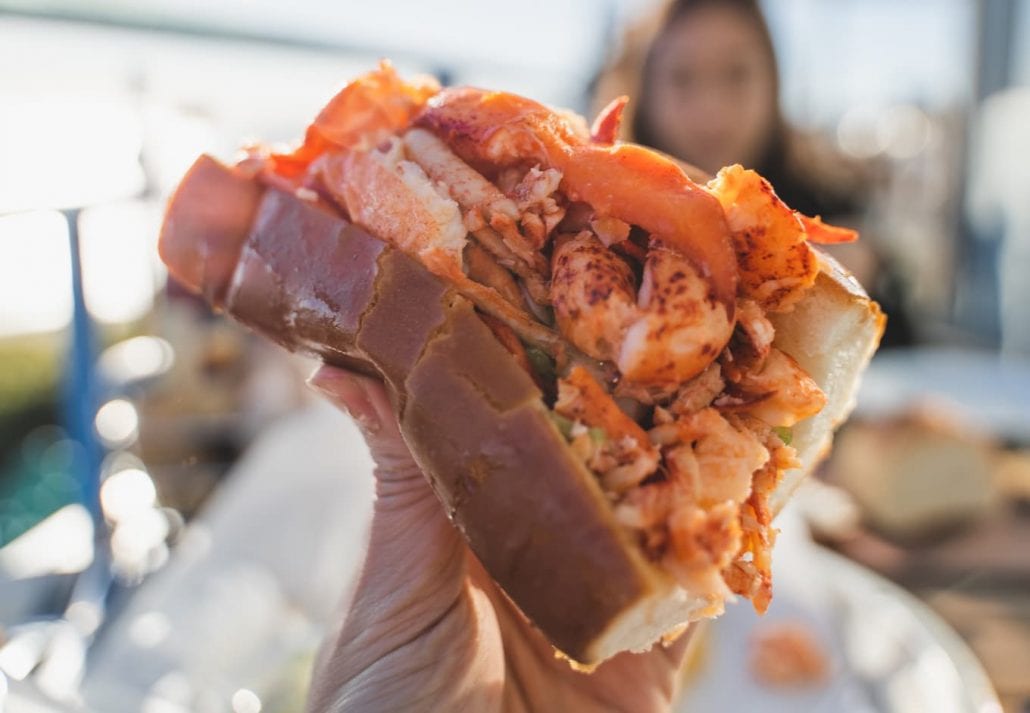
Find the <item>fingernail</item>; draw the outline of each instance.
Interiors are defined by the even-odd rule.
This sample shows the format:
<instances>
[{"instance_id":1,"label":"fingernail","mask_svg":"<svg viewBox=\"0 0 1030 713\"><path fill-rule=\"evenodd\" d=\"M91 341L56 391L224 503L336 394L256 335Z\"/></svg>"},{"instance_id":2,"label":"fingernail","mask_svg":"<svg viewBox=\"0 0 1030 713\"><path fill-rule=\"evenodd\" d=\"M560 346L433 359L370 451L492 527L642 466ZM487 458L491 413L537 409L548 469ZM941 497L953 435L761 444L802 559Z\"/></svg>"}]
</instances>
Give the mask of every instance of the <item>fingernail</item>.
<instances>
[{"instance_id":1,"label":"fingernail","mask_svg":"<svg viewBox=\"0 0 1030 713\"><path fill-rule=\"evenodd\" d=\"M355 376L345 371L327 366L321 366L308 379L307 384L350 415L366 435L376 434L382 426L378 413L369 397L364 377Z\"/></svg>"}]
</instances>

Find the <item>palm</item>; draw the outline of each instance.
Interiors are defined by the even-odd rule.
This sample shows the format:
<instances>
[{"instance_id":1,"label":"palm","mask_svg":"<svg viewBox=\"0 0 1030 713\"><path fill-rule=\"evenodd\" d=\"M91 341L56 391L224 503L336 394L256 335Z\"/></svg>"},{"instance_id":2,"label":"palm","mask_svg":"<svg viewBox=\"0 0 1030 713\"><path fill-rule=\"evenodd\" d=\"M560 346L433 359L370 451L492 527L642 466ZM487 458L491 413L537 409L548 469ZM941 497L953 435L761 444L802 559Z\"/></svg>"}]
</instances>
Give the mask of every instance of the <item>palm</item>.
<instances>
[{"instance_id":1,"label":"palm","mask_svg":"<svg viewBox=\"0 0 1030 713\"><path fill-rule=\"evenodd\" d=\"M339 629L328 638L315 671L309 705L311 711L366 710L565 711L605 710L647 712L669 710L677 673L686 644L686 637L669 648L658 646L646 654L623 654L601 665L593 674L579 673L555 655L551 647L488 577L446 517L430 487L405 446L382 388L363 379L350 378L361 387L353 390L334 371L318 379L329 382L315 385L354 416L364 431L377 465L377 498L365 562L354 592L347 600Z\"/></svg>"},{"instance_id":2,"label":"palm","mask_svg":"<svg viewBox=\"0 0 1030 713\"><path fill-rule=\"evenodd\" d=\"M502 674L504 683L493 710L508 713L551 710L568 711L609 710L641 712L668 710L674 693L674 686L686 639L668 648L659 646L646 654L624 654L600 666L591 674L577 672L564 660L555 655L554 650L479 568L477 563L472 563L469 586L478 588L486 594L492 605L491 612L502 646L495 646L496 636L484 641L468 636L467 645L480 648L483 655L491 658ZM481 621L483 616L469 613Z\"/></svg>"}]
</instances>

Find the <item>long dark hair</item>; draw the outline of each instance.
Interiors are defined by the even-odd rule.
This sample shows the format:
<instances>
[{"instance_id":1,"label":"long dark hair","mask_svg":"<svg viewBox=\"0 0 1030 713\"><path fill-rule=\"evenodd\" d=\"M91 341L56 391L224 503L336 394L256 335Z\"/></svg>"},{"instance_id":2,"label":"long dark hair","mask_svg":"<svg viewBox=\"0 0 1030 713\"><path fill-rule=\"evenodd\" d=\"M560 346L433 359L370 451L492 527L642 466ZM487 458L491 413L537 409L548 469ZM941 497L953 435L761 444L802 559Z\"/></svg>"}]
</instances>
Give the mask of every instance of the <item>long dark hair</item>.
<instances>
[{"instance_id":1,"label":"long dark hair","mask_svg":"<svg viewBox=\"0 0 1030 713\"><path fill-rule=\"evenodd\" d=\"M632 129L635 141L668 152L670 147L663 146L653 130L652 120L648 110L650 104L651 80L656 50L671 27L689 15L701 9L712 7L731 9L751 23L759 38L761 46L766 58L773 86L773 106L774 125L769 135L769 143L780 143L785 131L779 99L779 73L772 39L766 22L756 0L676 0L665 7L660 20L657 32L649 44L640 70L641 76L637 98L637 110L633 116Z\"/></svg>"},{"instance_id":2,"label":"long dark hair","mask_svg":"<svg viewBox=\"0 0 1030 713\"><path fill-rule=\"evenodd\" d=\"M856 213L864 199L854 182L827 175L826 166L820 164L812 149L789 125L783 116L780 100L780 79L776 55L770 30L757 0L670 0L634 34L629 32L623 53L610 70L622 63L623 84L630 72L637 75L629 91L635 93L635 109L628 123L631 140L669 152L669 147L661 145L648 112L651 77L655 49L671 26L701 9L712 7L731 9L752 24L767 60L773 86L773 118L755 168L775 186L777 192L788 204L804 213L831 217Z\"/></svg>"}]
</instances>

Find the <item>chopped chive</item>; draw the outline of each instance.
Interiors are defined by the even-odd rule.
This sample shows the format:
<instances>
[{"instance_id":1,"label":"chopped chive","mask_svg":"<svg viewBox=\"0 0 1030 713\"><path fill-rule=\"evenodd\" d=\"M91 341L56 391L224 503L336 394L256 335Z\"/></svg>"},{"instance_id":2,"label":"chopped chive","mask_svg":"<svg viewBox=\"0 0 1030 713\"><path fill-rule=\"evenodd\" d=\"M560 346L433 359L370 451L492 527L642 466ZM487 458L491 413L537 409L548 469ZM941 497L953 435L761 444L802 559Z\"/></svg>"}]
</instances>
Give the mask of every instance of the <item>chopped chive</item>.
<instances>
[{"instance_id":1,"label":"chopped chive","mask_svg":"<svg viewBox=\"0 0 1030 713\"><path fill-rule=\"evenodd\" d=\"M551 357L542 350L536 347L528 346L525 350L531 366L538 376L548 383L554 381L557 377L555 365Z\"/></svg>"},{"instance_id":2,"label":"chopped chive","mask_svg":"<svg viewBox=\"0 0 1030 713\"><path fill-rule=\"evenodd\" d=\"M779 426L772 429L785 445L791 445L793 436L791 428Z\"/></svg>"},{"instance_id":3,"label":"chopped chive","mask_svg":"<svg viewBox=\"0 0 1030 713\"><path fill-rule=\"evenodd\" d=\"M573 426L573 422L569 419L551 411L551 418L559 430L566 439L571 438L571 433Z\"/></svg>"}]
</instances>

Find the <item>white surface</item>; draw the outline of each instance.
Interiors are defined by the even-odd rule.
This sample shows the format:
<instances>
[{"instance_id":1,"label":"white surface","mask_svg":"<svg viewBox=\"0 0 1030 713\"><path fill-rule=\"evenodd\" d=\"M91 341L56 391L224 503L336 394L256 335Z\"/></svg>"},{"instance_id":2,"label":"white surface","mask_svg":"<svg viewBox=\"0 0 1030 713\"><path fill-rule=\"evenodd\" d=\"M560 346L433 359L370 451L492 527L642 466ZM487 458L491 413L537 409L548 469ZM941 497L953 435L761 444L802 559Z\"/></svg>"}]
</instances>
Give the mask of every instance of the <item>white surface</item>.
<instances>
[{"instance_id":1,"label":"white surface","mask_svg":"<svg viewBox=\"0 0 1030 713\"><path fill-rule=\"evenodd\" d=\"M851 562L809 542L801 524L788 509L776 522L783 530L774 555L774 599L765 617L757 617L746 600L728 607L725 615L711 624L703 643L701 671L689 686L678 710L682 713L721 713L725 711L761 711L765 713L925 713L1000 713L1001 708L981 666L957 636L921 603L899 588ZM807 627L828 652L830 676L824 683L801 689L775 689L764 687L751 676L748 667L751 637L760 626L794 621Z\"/></svg>"},{"instance_id":2,"label":"white surface","mask_svg":"<svg viewBox=\"0 0 1030 713\"><path fill-rule=\"evenodd\" d=\"M177 548L171 564L134 595L129 606L97 646L85 692L87 703L95 710L139 710L144 701L159 699L197 713L229 710L232 695L241 688L256 689L295 658L314 648L362 555L373 494L372 463L358 431L347 417L320 402L277 423L255 442Z\"/></svg>"},{"instance_id":3,"label":"white surface","mask_svg":"<svg viewBox=\"0 0 1030 713\"><path fill-rule=\"evenodd\" d=\"M93 561L93 523L89 512L81 505L74 504L63 507L0 549L0 576L17 580L53 574L79 573Z\"/></svg>"}]
</instances>

